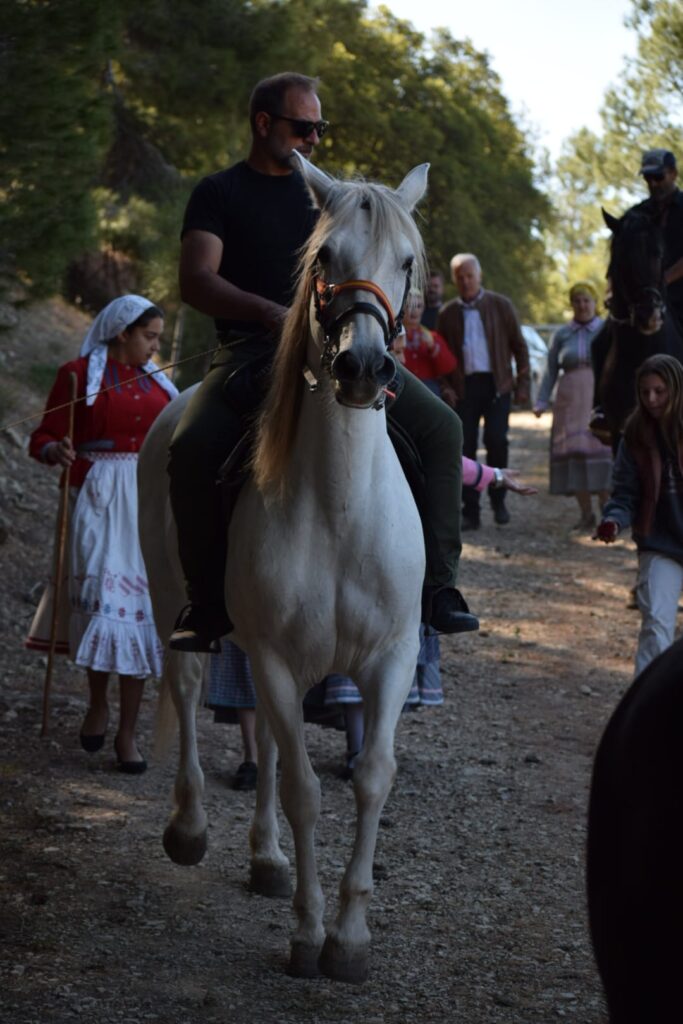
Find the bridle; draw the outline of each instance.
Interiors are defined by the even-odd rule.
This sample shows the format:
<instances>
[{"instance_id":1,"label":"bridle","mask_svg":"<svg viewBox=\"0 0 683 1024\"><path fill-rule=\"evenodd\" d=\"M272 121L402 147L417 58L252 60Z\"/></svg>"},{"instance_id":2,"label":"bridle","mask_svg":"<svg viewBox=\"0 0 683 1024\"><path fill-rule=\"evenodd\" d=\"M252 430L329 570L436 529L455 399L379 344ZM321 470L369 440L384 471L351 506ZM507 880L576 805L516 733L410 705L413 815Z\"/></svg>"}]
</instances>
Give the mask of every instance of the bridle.
<instances>
[{"instance_id":1,"label":"bridle","mask_svg":"<svg viewBox=\"0 0 683 1024\"><path fill-rule=\"evenodd\" d=\"M314 274L311 284L317 320L324 332L324 343L321 363L328 370L339 349L338 334L345 321L358 313L365 313L375 318L382 328L386 347L389 348L401 330L406 300L410 289L412 270L408 269L406 273L406 281L400 309L397 315L394 314L390 301L382 289L370 280L350 280L337 284L325 282ZM330 308L337 296L349 291L362 291L375 295L386 315L386 320L377 305L368 302L358 301L352 303L333 318Z\"/></svg>"},{"instance_id":2,"label":"bridle","mask_svg":"<svg viewBox=\"0 0 683 1024\"><path fill-rule=\"evenodd\" d=\"M317 275L312 276L311 287L317 321L322 328L324 336L321 358L321 368L332 377L332 364L340 349L339 334L344 323L358 313L370 315L379 323L382 329L387 350L401 331L405 307L411 284L412 268L407 268L404 292L399 311L395 315L390 301L379 285L369 280L348 280L338 284L326 282ZM363 301L354 301L335 316L331 307L338 296L349 291L362 291L372 295L378 300L379 306L374 303ZM304 369L304 376L311 391L317 390L319 383L307 365ZM366 407L378 409L384 407L387 391L383 389L381 396Z\"/></svg>"},{"instance_id":3,"label":"bridle","mask_svg":"<svg viewBox=\"0 0 683 1024\"><path fill-rule=\"evenodd\" d=\"M638 301L631 303L626 303L627 316L623 317L617 316L612 310L613 300L611 299L605 303L609 311L610 318L614 323L622 325L629 325L636 330L637 316L639 310L647 311L650 307L650 303L643 301ZM659 288L651 286L640 287L638 291L641 296L651 296L652 300L651 306L653 312L657 309L663 318L666 311L666 304Z\"/></svg>"}]
</instances>

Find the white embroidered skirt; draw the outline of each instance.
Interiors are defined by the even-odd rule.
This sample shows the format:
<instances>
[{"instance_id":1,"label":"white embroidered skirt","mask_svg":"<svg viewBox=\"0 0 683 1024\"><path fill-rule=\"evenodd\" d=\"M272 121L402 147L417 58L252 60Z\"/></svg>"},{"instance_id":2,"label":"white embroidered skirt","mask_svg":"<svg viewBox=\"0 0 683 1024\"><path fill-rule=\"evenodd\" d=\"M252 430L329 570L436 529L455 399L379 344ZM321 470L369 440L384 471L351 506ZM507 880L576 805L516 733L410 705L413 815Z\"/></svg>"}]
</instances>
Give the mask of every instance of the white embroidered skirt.
<instances>
[{"instance_id":1,"label":"white embroidered skirt","mask_svg":"<svg viewBox=\"0 0 683 1024\"><path fill-rule=\"evenodd\" d=\"M137 455L133 453L88 453L94 463L77 495L70 517L67 558L68 570L68 629L61 615L58 637L68 636L68 648L72 660L81 667L139 677L161 675L163 650L155 629L145 569L138 539L137 516ZM53 585L50 581L32 624L26 646L45 650L49 638Z\"/></svg>"}]
</instances>

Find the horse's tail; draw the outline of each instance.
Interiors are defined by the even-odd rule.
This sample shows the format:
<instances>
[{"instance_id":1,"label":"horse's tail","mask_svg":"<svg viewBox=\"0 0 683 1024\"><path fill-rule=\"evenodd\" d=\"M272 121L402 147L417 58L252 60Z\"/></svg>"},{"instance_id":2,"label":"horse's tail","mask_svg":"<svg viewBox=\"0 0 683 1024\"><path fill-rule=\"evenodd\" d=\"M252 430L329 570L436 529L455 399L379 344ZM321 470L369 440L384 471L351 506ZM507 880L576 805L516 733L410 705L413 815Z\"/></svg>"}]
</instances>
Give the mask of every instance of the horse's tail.
<instances>
[{"instance_id":1,"label":"horse's tail","mask_svg":"<svg viewBox=\"0 0 683 1024\"><path fill-rule=\"evenodd\" d=\"M176 735L178 724L178 717L173 703L168 676L165 665L161 680L155 720L154 741L154 749L155 759L160 762L167 759L172 741Z\"/></svg>"}]
</instances>

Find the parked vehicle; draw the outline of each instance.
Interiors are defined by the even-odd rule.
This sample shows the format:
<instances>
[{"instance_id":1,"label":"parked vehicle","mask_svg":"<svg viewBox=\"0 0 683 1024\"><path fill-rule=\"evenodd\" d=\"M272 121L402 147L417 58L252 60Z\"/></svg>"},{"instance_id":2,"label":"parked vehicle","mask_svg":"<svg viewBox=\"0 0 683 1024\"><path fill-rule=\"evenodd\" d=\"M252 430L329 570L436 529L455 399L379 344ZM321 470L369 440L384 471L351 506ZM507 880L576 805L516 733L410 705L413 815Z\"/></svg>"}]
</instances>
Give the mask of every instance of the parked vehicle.
<instances>
[{"instance_id":1,"label":"parked vehicle","mask_svg":"<svg viewBox=\"0 0 683 1024\"><path fill-rule=\"evenodd\" d=\"M522 333L526 342L529 353L530 371L530 401L526 407L531 408L535 402L538 391L546 368L548 352L548 346L534 326L525 324L521 326Z\"/></svg>"}]
</instances>

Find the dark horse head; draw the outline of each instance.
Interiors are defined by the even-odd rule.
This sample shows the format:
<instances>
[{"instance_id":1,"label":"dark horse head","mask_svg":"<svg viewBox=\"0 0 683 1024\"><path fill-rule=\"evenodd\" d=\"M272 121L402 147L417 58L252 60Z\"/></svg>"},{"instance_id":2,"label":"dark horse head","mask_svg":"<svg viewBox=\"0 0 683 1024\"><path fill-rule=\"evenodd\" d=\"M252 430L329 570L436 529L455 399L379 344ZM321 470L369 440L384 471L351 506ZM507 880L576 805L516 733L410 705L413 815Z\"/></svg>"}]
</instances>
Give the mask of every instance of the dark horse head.
<instances>
[{"instance_id":1,"label":"dark horse head","mask_svg":"<svg viewBox=\"0 0 683 1024\"><path fill-rule=\"evenodd\" d=\"M663 271L664 242L661 228L651 215L636 208L627 212L620 220L603 211L603 219L612 233L610 262L608 272L612 290L609 306L610 315L613 321L627 324L643 334L650 335L660 330L663 323L665 307L663 296Z\"/></svg>"},{"instance_id":2,"label":"dark horse head","mask_svg":"<svg viewBox=\"0 0 683 1024\"><path fill-rule=\"evenodd\" d=\"M625 421L635 404L635 373L640 364L649 356L660 353L670 354L683 361L683 343L673 318L667 314L664 299L664 247L661 225L646 211L635 207L618 220L603 211L605 222L612 232L609 272L612 293L608 303L609 317L593 344L591 353L596 380L595 405L601 412L613 441L616 446ZM594 424L600 422L600 417L595 415Z\"/></svg>"}]
</instances>

